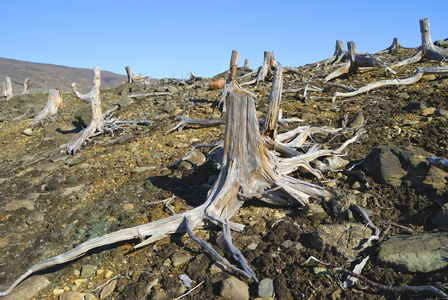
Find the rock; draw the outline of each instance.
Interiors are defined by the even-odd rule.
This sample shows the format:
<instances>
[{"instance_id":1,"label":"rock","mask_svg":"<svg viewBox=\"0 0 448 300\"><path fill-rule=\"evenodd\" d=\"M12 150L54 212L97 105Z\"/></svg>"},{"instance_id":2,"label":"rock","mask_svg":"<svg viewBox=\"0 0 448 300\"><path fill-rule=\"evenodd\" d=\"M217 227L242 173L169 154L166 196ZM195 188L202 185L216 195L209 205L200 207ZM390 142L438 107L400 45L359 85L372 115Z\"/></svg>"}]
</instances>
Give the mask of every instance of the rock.
<instances>
[{"instance_id":1,"label":"rock","mask_svg":"<svg viewBox=\"0 0 448 300\"><path fill-rule=\"evenodd\" d=\"M45 276L41 275L35 275L30 277L23 282L19 285L7 296L1 297L2 300L28 300L35 299L34 296L41 290L49 286L51 283ZM0 290L3 291L9 287L7 286L1 285Z\"/></svg>"},{"instance_id":2,"label":"rock","mask_svg":"<svg viewBox=\"0 0 448 300\"><path fill-rule=\"evenodd\" d=\"M81 272L80 276L84 278L86 278L91 277L95 275L95 271L97 270L97 266L91 265L83 265L81 268Z\"/></svg>"},{"instance_id":3,"label":"rock","mask_svg":"<svg viewBox=\"0 0 448 300\"><path fill-rule=\"evenodd\" d=\"M29 200L36 200L40 195L40 193L35 192L27 194L27 196L25 198Z\"/></svg>"},{"instance_id":4,"label":"rock","mask_svg":"<svg viewBox=\"0 0 448 300\"><path fill-rule=\"evenodd\" d=\"M354 260L362 249L361 247L366 240L372 235L372 230L364 225L363 224L349 223L342 224L318 225L313 235L315 237L312 241L315 248L320 251L329 251L333 250L344 257L349 260Z\"/></svg>"},{"instance_id":5,"label":"rock","mask_svg":"<svg viewBox=\"0 0 448 300\"><path fill-rule=\"evenodd\" d=\"M30 225L37 222L43 222L44 220L44 214L41 212L34 212L30 214L26 220L26 222L29 226Z\"/></svg>"},{"instance_id":6,"label":"rock","mask_svg":"<svg viewBox=\"0 0 448 300\"><path fill-rule=\"evenodd\" d=\"M59 162L53 162L51 163L44 163L37 166L36 167L37 170L44 171L51 171L56 169L63 165L65 163Z\"/></svg>"},{"instance_id":7,"label":"rock","mask_svg":"<svg viewBox=\"0 0 448 300\"><path fill-rule=\"evenodd\" d=\"M100 295L100 299L104 299L111 295L112 295L113 291L114 291L117 284L117 279L113 280L102 289Z\"/></svg>"},{"instance_id":8,"label":"rock","mask_svg":"<svg viewBox=\"0 0 448 300\"><path fill-rule=\"evenodd\" d=\"M29 210L35 210L34 203L32 200L13 200L5 205L5 211L15 211L23 207Z\"/></svg>"},{"instance_id":9,"label":"rock","mask_svg":"<svg viewBox=\"0 0 448 300\"><path fill-rule=\"evenodd\" d=\"M67 196L75 192L81 191L84 187L86 185L82 184L77 186L64 188L62 193L61 196Z\"/></svg>"},{"instance_id":10,"label":"rock","mask_svg":"<svg viewBox=\"0 0 448 300\"><path fill-rule=\"evenodd\" d=\"M434 114L436 110L437 109L433 107L429 107L424 109L423 109L421 113L424 116L428 116Z\"/></svg>"},{"instance_id":11,"label":"rock","mask_svg":"<svg viewBox=\"0 0 448 300\"><path fill-rule=\"evenodd\" d=\"M344 169L349 163L349 161L342 158L343 157L336 156L332 156L334 157L325 157L323 161L328 167L329 168L333 170L337 170Z\"/></svg>"},{"instance_id":12,"label":"rock","mask_svg":"<svg viewBox=\"0 0 448 300\"><path fill-rule=\"evenodd\" d=\"M258 287L258 295L261 297L273 297L274 295L274 289L273 280L269 278L264 278L266 279L261 280Z\"/></svg>"},{"instance_id":13,"label":"rock","mask_svg":"<svg viewBox=\"0 0 448 300\"><path fill-rule=\"evenodd\" d=\"M34 132L33 131L31 128L28 128L24 130L23 133L24 134L28 136L32 136Z\"/></svg>"},{"instance_id":14,"label":"rock","mask_svg":"<svg viewBox=\"0 0 448 300\"><path fill-rule=\"evenodd\" d=\"M382 146L373 149L366 158L363 165L364 168L376 182L383 183L393 186L401 186L401 178L408 173L401 168L401 164L399 158L390 151L390 147Z\"/></svg>"},{"instance_id":15,"label":"rock","mask_svg":"<svg viewBox=\"0 0 448 300\"><path fill-rule=\"evenodd\" d=\"M434 46L435 45L439 47L444 47L444 48L448 47L448 42L444 40L437 40L434 42Z\"/></svg>"},{"instance_id":16,"label":"rock","mask_svg":"<svg viewBox=\"0 0 448 300\"><path fill-rule=\"evenodd\" d=\"M143 290L145 294L149 294L153 288L157 285L159 280L157 278L149 282L148 283L144 288Z\"/></svg>"},{"instance_id":17,"label":"rock","mask_svg":"<svg viewBox=\"0 0 448 300\"><path fill-rule=\"evenodd\" d=\"M348 194L344 194L337 196L333 197L330 201L329 204L336 218L344 220L350 219L352 218L352 214L350 210L350 206L353 204L357 204L357 196L351 193L346 193Z\"/></svg>"},{"instance_id":18,"label":"rock","mask_svg":"<svg viewBox=\"0 0 448 300\"><path fill-rule=\"evenodd\" d=\"M173 102L169 103L164 104L162 110L168 113L170 113L174 111L177 107L177 104Z\"/></svg>"},{"instance_id":19,"label":"rock","mask_svg":"<svg viewBox=\"0 0 448 300\"><path fill-rule=\"evenodd\" d=\"M168 92L173 93L173 94L178 92L178 90L175 86L171 85L168 85L166 89Z\"/></svg>"},{"instance_id":20,"label":"rock","mask_svg":"<svg viewBox=\"0 0 448 300\"><path fill-rule=\"evenodd\" d=\"M403 109L409 112L415 111L419 111L424 109L428 107L420 101L412 100L414 101L410 101Z\"/></svg>"},{"instance_id":21,"label":"rock","mask_svg":"<svg viewBox=\"0 0 448 300\"><path fill-rule=\"evenodd\" d=\"M133 138L133 136L129 134L128 134L121 136L117 141L116 143L120 145L124 144L129 141Z\"/></svg>"},{"instance_id":22,"label":"rock","mask_svg":"<svg viewBox=\"0 0 448 300\"><path fill-rule=\"evenodd\" d=\"M249 299L249 288L247 284L233 276L230 276L230 277L222 281L220 295L222 297L225 299L238 300L244 300Z\"/></svg>"},{"instance_id":23,"label":"rock","mask_svg":"<svg viewBox=\"0 0 448 300\"><path fill-rule=\"evenodd\" d=\"M363 126L365 122L364 117L362 112L359 112L348 122L347 127L351 128L355 128Z\"/></svg>"},{"instance_id":24,"label":"rock","mask_svg":"<svg viewBox=\"0 0 448 300\"><path fill-rule=\"evenodd\" d=\"M121 98L117 103L119 107L120 106L122 108L129 106L133 103L133 99L130 97L125 97Z\"/></svg>"},{"instance_id":25,"label":"rock","mask_svg":"<svg viewBox=\"0 0 448 300\"><path fill-rule=\"evenodd\" d=\"M125 211L132 210L134 209L134 205L129 203L126 203L128 204L124 204L122 207L122 210Z\"/></svg>"},{"instance_id":26,"label":"rock","mask_svg":"<svg viewBox=\"0 0 448 300\"><path fill-rule=\"evenodd\" d=\"M218 90L223 89L224 86L226 82L227 81L223 78L218 78L217 80L209 84L209 90Z\"/></svg>"},{"instance_id":27,"label":"rock","mask_svg":"<svg viewBox=\"0 0 448 300\"><path fill-rule=\"evenodd\" d=\"M294 242L290 240L287 240L281 244L282 247L288 249L286 248L290 248L294 246Z\"/></svg>"},{"instance_id":28,"label":"rock","mask_svg":"<svg viewBox=\"0 0 448 300\"><path fill-rule=\"evenodd\" d=\"M138 167L131 170L131 173L142 173L150 170L154 170L156 168L154 167L146 166L144 167Z\"/></svg>"},{"instance_id":29,"label":"rock","mask_svg":"<svg viewBox=\"0 0 448 300\"><path fill-rule=\"evenodd\" d=\"M428 234L424 233L407 236L400 236L394 237L380 244L377 260L380 264L396 268L397 271L408 272L421 272L425 273L435 271L448 266L448 252L446 249L446 245L448 245L448 236L444 233L432 233Z\"/></svg>"},{"instance_id":30,"label":"rock","mask_svg":"<svg viewBox=\"0 0 448 300\"><path fill-rule=\"evenodd\" d=\"M172 265L175 267L182 265L186 263L195 257L191 256L185 255L178 255L176 254L171 257Z\"/></svg>"},{"instance_id":31,"label":"rock","mask_svg":"<svg viewBox=\"0 0 448 300\"><path fill-rule=\"evenodd\" d=\"M432 219L432 223L437 226L441 227L448 228L448 203L446 203L441 209L437 215L433 218Z\"/></svg>"},{"instance_id":32,"label":"rock","mask_svg":"<svg viewBox=\"0 0 448 300\"><path fill-rule=\"evenodd\" d=\"M435 111L435 115L438 116L448 116L448 110L442 109L438 109Z\"/></svg>"},{"instance_id":33,"label":"rock","mask_svg":"<svg viewBox=\"0 0 448 300\"><path fill-rule=\"evenodd\" d=\"M180 165L188 170L190 170L195 167L197 167L203 165L206 161L206 156L200 151L196 149L194 149L188 156L188 158L184 159L180 164Z\"/></svg>"},{"instance_id":34,"label":"rock","mask_svg":"<svg viewBox=\"0 0 448 300\"><path fill-rule=\"evenodd\" d=\"M305 213L308 218L312 221L314 225L320 224L323 219L327 217L328 217L328 215L322 207L321 205L313 203L309 203L305 205L304 210Z\"/></svg>"}]
</instances>

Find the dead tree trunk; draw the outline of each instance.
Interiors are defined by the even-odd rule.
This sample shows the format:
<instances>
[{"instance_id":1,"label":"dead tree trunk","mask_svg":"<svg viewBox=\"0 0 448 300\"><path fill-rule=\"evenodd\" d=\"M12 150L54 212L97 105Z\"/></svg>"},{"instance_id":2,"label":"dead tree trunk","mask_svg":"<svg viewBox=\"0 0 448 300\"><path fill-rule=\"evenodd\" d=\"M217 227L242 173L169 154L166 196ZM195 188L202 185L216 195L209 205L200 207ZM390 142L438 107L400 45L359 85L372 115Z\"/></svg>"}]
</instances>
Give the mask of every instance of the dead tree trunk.
<instances>
[{"instance_id":1,"label":"dead tree trunk","mask_svg":"<svg viewBox=\"0 0 448 300\"><path fill-rule=\"evenodd\" d=\"M135 76L132 71L129 65L124 68L126 69L127 77L127 82L129 83L136 82L140 82L146 84L150 84L149 77L145 77L140 75L141 76Z\"/></svg>"},{"instance_id":2,"label":"dead tree trunk","mask_svg":"<svg viewBox=\"0 0 448 300\"><path fill-rule=\"evenodd\" d=\"M419 81L424 75L431 74L435 74L448 73L448 67L418 67L415 73L412 77L401 79L396 79L384 80L372 83L351 92L343 93L339 92L335 92L333 96L333 102L337 98L341 98L350 97L365 93L374 89L380 88L382 87L389 86L408 85L413 84Z\"/></svg>"},{"instance_id":3,"label":"dead tree trunk","mask_svg":"<svg viewBox=\"0 0 448 300\"><path fill-rule=\"evenodd\" d=\"M23 90L22 94L30 94L30 86L31 82L30 78L26 78L24 82L24 92Z\"/></svg>"},{"instance_id":4,"label":"dead tree trunk","mask_svg":"<svg viewBox=\"0 0 448 300\"><path fill-rule=\"evenodd\" d=\"M264 58L262 66L260 67L256 78L255 85L256 87L260 82L265 81L265 80L268 75L269 74L273 72L275 65L275 58L274 53L273 53L266 51L264 53Z\"/></svg>"},{"instance_id":5,"label":"dead tree trunk","mask_svg":"<svg viewBox=\"0 0 448 300\"><path fill-rule=\"evenodd\" d=\"M42 124L42 120L49 118L57 113L59 109L61 109L63 106L61 93L59 89L50 89L46 105L44 109L40 112L38 114L33 121L32 120L31 126L35 126L37 123Z\"/></svg>"},{"instance_id":6,"label":"dead tree trunk","mask_svg":"<svg viewBox=\"0 0 448 300\"><path fill-rule=\"evenodd\" d=\"M314 67L318 67L322 65L325 66L329 64L333 65L347 60L347 51L345 51L343 45L343 41L339 40L336 41L336 42L334 55L331 57L327 59L315 63Z\"/></svg>"},{"instance_id":7,"label":"dead tree trunk","mask_svg":"<svg viewBox=\"0 0 448 300\"><path fill-rule=\"evenodd\" d=\"M254 71L249 67L249 60L247 59L245 59L244 63L244 67L243 65L242 70L250 72Z\"/></svg>"},{"instance_id":8,"label":"dead tree trunk","mask_svg":"<svg viewBox=\"0 0 448 300\"><path fill-rule=\"evenodd\" d=\"M5 88L6 94L5 92L6 98L7 101L13 97L12 85L10 77L5 77L6 85L6 90Z\"/></svg>"},{"instance_id":9,"label":"dead tree trunk","mask_svg":"<svg viewBox=\"0 0 448 300\"><path fill-rule=\"evenodd\" d=\"M379 53L388 52L389 54L393 54L397 52L401 49L409 49L411 48L401 46L400 42L399 44L398 38L393 38L393 42L391 46L383 50L378 52Z\"/></svg>"},{"instance_id":10,"label":"dead tree trunk","mask_svg":"<svg viewBox=\"0 0 448 300\"><path fill-rule=\"evenodd\" d=\"M76 83L72 83L72 89L76 96L81 100L90 101L92 108L92 120L90 125L86 128L74 136L68 143L61 146L63 152L74 154L82 145L86 140L92 136L97 132L104 133L104 128L103 117L101 108L100 89L101 78L99 66L93 69L93 87L91 91L86 94L82 94L78 92L76 87Z\"/></svg>"},{"instance_id":11,"label":"dead tree trunk","mask_svg":"<svg viewBox=\"0 0 448 300\"><path fill-rule=\"evenodd\" d=\"M358 52L355 43L352 41L348 41L348 62L338 69L328 75L324 79L326 82L330 80L338 77L342 75L352 73L356 71L360 67L380 67L386 70L392 72L385 63L364 55L358 54Z\"/></svg>"},{"instance_id":12,"label":"dead tree trunk","mask_svg":"<svg viewBox=\"0 0 448 300\"><path fill-rule=\"evenodd\" d=\"M420 29L422 40L422 44L419 51L413 56L407 59L401 61L395 64L391 65L392 68L395 67L411 64L419 61L424 58L432 59L435 60L444 61L448 59L448 49L444 49L436 46L432 43L431 39L430 30L429 19L425 18L420 20Z\"/></svg>"}]
</instances>

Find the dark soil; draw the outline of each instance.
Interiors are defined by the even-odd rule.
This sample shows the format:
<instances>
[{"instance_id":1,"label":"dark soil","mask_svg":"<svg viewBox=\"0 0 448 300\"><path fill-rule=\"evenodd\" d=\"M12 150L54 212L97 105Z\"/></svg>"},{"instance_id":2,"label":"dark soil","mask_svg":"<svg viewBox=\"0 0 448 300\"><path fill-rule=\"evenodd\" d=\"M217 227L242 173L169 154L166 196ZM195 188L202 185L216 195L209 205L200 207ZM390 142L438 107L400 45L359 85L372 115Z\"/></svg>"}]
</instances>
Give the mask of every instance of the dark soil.
<instances>
[{"instance_id":1,"label":"dark soil","mask_svg":"<svg viewBox=\"0 0 448 300\"><path fill-rule=\"evenodd\" d=\"M100 136L87 143L73 156L60 156L59 147L90 122L90 107L70 94L63 94L64 107L52 121L35 128L32 137L21 133L29 126L30 114L40 111L45 105L47 94L20 95L0 104L0 252L0 283L12 282L32 265L42 260L69 250L86 240L109 232L157 220L172 215L161 200L175 196L169 205L177 214L203 203L218 171L212 159L200 166L186 167L175 163L188 154L189 146L218 141L223 138L225 127L191 128L165 135L165 131L175 126L177 117L184 115L194 118L216 118L222 115L218 107L219 91L207 91L211 78L189 85L180 85L162 82L157 85L124 84L114 89L102 91L103 112L121 102L122 106L114 115L122 120L152 120L151 126L132 125L130 129ZM347 149L347 159L354 163L363 160L375 146L417 146L437 156L447 157L448 118L432 114L424 117L419 110L409 112L403 108L411 101L417 101L437 109L448 109L448 75L429 76L414 85L379 89L356 97L331 101L333 92L309 92L305 100L302 92L282 94L283 118L302 118L308 125L340 127L346 113L349 120L358 112L363 112L365 127L345 131L334 138L330 135L316 135L315 141L335 148L356 132L366 131L357 141ZM249 284L251 298L256 298L258 286L253 280L221 269L214 259L186 235L175 234L141 249L133 250L133 243L124 243L96 250L73 262L42 272L52 283L48 288L41 290L35 299L53 299L58 290L72 290L97 293L102 289L95 289L106 282L105 273L110 270L118 280L112 299L173 299L187 291L177 277L185 273L197 284L204 281L201 286L183 299L219 299L220 282L232 274ZM317 251L313 245L313 232L316 225L347 222L336 217L329 207L327 199L312 199L327 212L324 218L309 218L301 207L274 207L252 200L248 201L231 220L246 225L244 233L232 233L234 243L242 252L259 279L273 278L277 299L326 298L359 299L398 299L400 295L376 289L362 283L343 292L338 286L347 276L334 270L324 275L315 273L314 265L302 265L310 255L352 269L360 260L350 262L331 251ZM324 180L337 179L337 184L328 188L335 196L354 191L367 195L367 209L373 212L372 221L390 236L447 229L434 227L429 218L440 210L440 204L448 201L446 189L416 188L406 186L392 187L369 180L370 188L354 188L353 184L360 179L328 171ZM377 246L373 245L360 254L372 257L362 272L364 276L379 283L398 286L448 284L448 269L427 274L403 273L375 264ZM322 79L335 68L306 66L299 70L306 75L315 77L311 81L298 74L285 74L284 89L303 88L307 84L318 87L326 87ZM381 69L363 69L334 81L342 84L357 87L391 77ZM271 82L267 81L258 87L244 86L258 97L256 102L259 115L262 119L266 111ZM123 105L128 94L162 91L171 84L179 91L169 96L138 97L131 104ZM425 60L414 65L397 68L397 79L413 76L416 67L445 65L435 61ZM213 227L207 230L198 230L197 235L208 242L224 256L216 241L220 229ZM97 265L97 273L75 288L81 265ZM7 203L30 198L34 204L34 209L5 210ZM170 259L179 254L193 257L188 262L174 267ZM417 49L399 51L388 60L398 60L412 55ZM37 212L45 215L42 222L29 222L29 216ZM307 174L296 171L295 175L320 184L324 184ZM304 248L280 246L287 240L300 243ZM159 282L149 291L144 291L147 284L156 278ZM281 132L294 128L297 124L281 125ZM143 172L135 172L136 167L151 167ZM200 148L205 155L210 148ZM257 243L256 249L247 246ZM421 294L414 298L428 298ZM378 59L386 60L386 54Z\"/></svg>"}]
</instances>

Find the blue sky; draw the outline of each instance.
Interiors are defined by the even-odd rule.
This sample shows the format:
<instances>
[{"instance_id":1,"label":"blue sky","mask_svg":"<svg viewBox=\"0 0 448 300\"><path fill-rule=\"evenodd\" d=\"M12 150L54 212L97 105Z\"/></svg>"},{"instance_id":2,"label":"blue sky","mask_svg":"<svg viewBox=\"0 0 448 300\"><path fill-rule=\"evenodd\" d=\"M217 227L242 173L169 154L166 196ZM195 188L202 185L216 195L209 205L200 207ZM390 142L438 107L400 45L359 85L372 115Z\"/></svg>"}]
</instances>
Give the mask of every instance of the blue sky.
<instances>
[{"instance_id":1,"label":"blue sky","mask_svg":"<svg viewBox=\"0 0 448 300\"><path fill-rule=\"evenodd\" d=\"M287 66L299 66L321 60L332 56L336 40L343 40L345 48L347 41L354 41L359 52L374 53L390 46L395 36L404 47L418 47L421 42L418 20L429 17L432 40L448 38L448 1L333 1L195 1L119 1L115 0L33 1L0 0L2 14L0 18L0 57L85 68L99 67L103 69L125 75L125 66L129 65L135 73L158 78L167 77L186 78L190 71L199 76L210 77L228 69L231 52L234 48L240 52L240 66L247 57L252 68L260 67L264 51L275 51L276 60Z\"/></svg>"}]
</instances>

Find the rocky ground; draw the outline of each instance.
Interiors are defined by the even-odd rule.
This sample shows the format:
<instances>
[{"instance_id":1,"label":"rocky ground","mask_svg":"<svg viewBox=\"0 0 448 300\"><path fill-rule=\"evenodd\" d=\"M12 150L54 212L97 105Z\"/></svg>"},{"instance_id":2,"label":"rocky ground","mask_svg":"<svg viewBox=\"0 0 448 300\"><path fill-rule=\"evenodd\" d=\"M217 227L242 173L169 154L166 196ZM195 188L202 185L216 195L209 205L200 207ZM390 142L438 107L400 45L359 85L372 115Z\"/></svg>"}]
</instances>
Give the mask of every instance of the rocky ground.
<instances>
[{"instance_id":1,"label":"rocky ground","mask_svg":"<svg viewBox=\"0 0 448 300\"><path fill-rule=\"evenodd\" d=\"M275 207L253 200L248 200L232 220L247 225L244 233L232 233L234 243L242 252L260 280L260 284L227 270L186 235L176 234L136 251L131 243L121 243L98 249L79 259L32 276L8 299L173 299L200 285L183 299L245 299L274 297L278 299L324 298L359 299L397 299L401 295L359 282L351 288L341 289L347 275L315 263L303 264L310 256L351 269L365 258L370 257L361 273L372 281L392 286L447 285L448 279L448 225L447 172L431 165L427 160L432 156L447 157L448 129L448 75L427 75L418 83L407 86L381 88L362 95L331 101L333 91L344 91L336 87L327 92L309 90L304 98L304 90L283 93L282 104L283 118L302 118L302 125L346 127L336 135L322 134L314 136L314 141L333 149L355 134L361 134L358 140L347 148L344 159L325 161L340 170L326 172L322 182L299 170L292 175L327 187L333 197L314 199L305 207ZM69 94L63 94L64 107L51 122L29 129L32 117L45 106L47 94L20 95L0 104L0 283L5 287L36 262L64 252L89 239L117 230L153 221L188 210L202 203L219 172L219 165L207 155L210 148L198 148L190 161L179 162L190 150L189 146L214 142L223 138L225 125L206 128L186 128L182 131L165 134L181 115L202 119L223 118L218 103L221 90L208 90L213 79L207 78L185 86L166 78L156 85L126 84L101 93L103 111L119 105L114 115L122 120L151 120L150 126L134 124L125 130L96 137L83 146L75 155L61 155L59 147L91 122L91 106ZM417 66L447 66L441 62L424 60L416 64L396 68L397 75L385 74L383 69L363 69L333 81L356 88L382 79L412 77ZM304 75L289 73L284 75L284 89L328 86L322 79L336 67L308 65L299 69ZM260 118L264 118L271 85L269 80L256 87L249 85L244 87L258 96L256 102ZM362 208L381 232L379 241L373 240L371 245L362 247L375 230L368 226L354 204ZM218 227L195 232L223 255L217 243ZM415 53L417 48L375 56L386 62L398 61ZM171 95L127 97L132 94L169 91ZM281 132L292 129L299 124L287 124L280 127ZM415 298L437 298L420 292ZM186 275L193 281L189 284L180 275Z\"/></svg>"}]
</instances>

